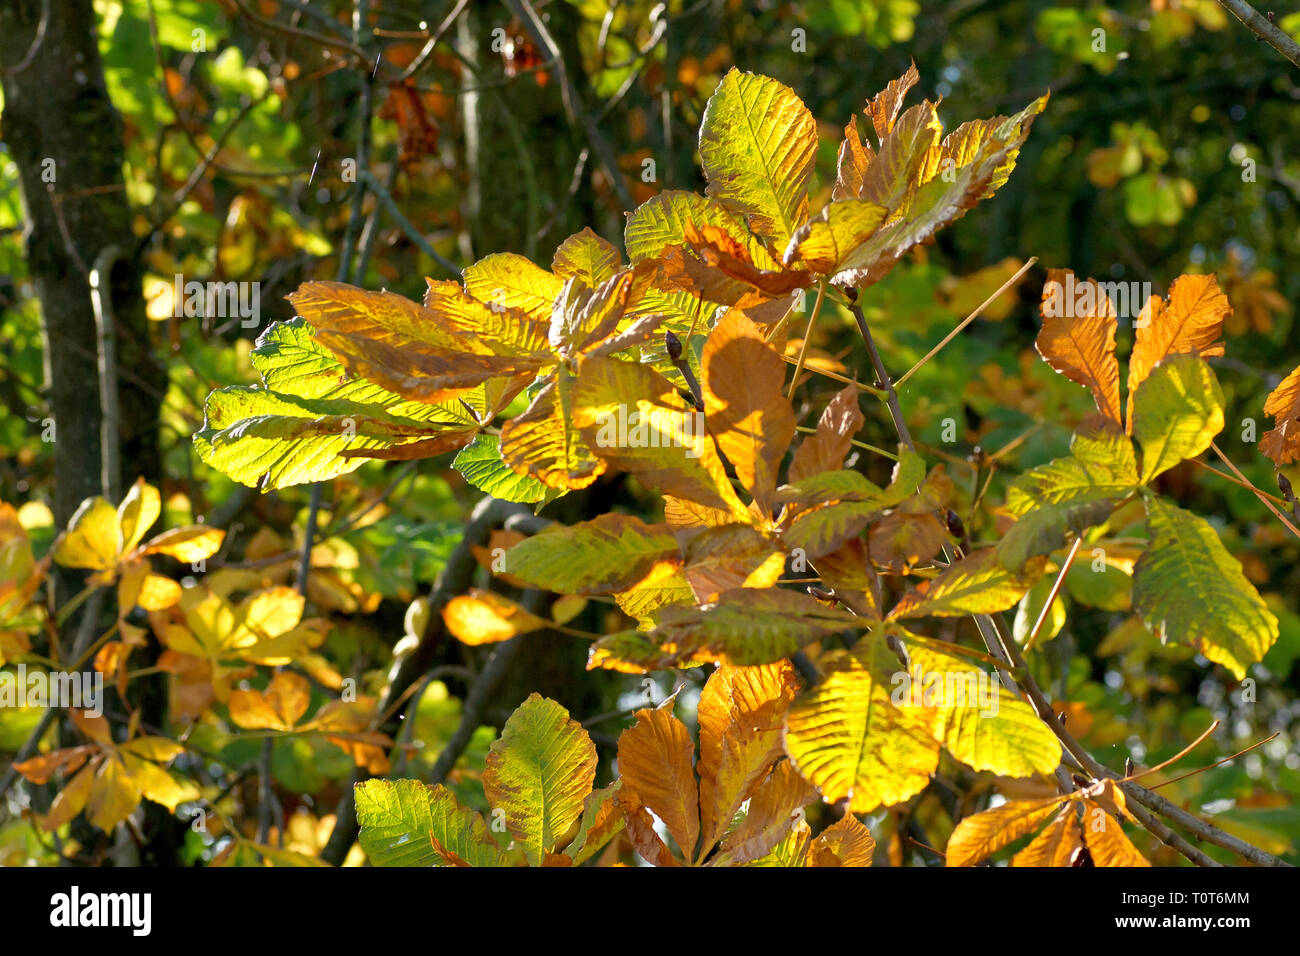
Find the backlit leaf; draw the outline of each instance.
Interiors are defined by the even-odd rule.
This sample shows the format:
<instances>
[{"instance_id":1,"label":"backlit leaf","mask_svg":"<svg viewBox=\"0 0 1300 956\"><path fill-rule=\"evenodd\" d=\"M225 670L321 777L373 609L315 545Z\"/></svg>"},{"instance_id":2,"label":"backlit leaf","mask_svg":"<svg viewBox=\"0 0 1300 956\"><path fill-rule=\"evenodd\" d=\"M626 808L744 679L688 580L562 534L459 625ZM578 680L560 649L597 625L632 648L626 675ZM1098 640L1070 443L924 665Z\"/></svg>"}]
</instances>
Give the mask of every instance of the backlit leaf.
<instances>
[{"instance_id":1,"label":"backlit leaf","mask_svg":"<svg viewBox=\"0 0 1300 956\"><path fill-rule=\"evenodd\" d=\"M441 785L430 788L418 780L391 780L372 779L354 786L357 820L360 827L359 841L373 866L445 866L450 864L433 849L430 837L471 865L485 867L501 865L502 853L493 841L481 816L460 805L451 791Z\"/></svg>"},{"instance_id":2,"label":"backlit leaf","mask_svg":"<svg viewBox=\"0 0 1300 956\"><path fill-rule=\"evenodd\" d=\"M454 596L444 607L442 613L447 629L464 644L475 645L500 642L519 635L547 627L549 622L532 614L516 602L493 592L471 588L467 594Z\"/></svg>"},{"instance_id":3,"label":"backlit leaf","mask_svg":"<svg viewBox=\"0 0 1300 956\"><path fill-rule=\"evenodd\" d=\"M703 350L702 364L704 371L703 392L708 429L717 440L718 447L735 468L741 483L749 490L761 509L769 511L780 464L795 435L795 418L789 402L782 393L785 374L785 361L763 338L754 324L739 309L731 309L711 332Z\"/></svg>"},{"instance_id":4,"label":"backlit leaf","mask_svg":"<svg viewBox=\"0 0 1300 956\"><path fill-rule=\"evenodd\" d=\"M1182 461L1196 456L1205 451L1224 425L1224 398L1214 373L1202 359L1191 355L1174 355L1155 367L1137 390L1132 415L1132 433L1142 451L1141 481L1145 483Z\"/></svg>"},{"instance_id":5,"label":"backlit leaf","mask_svg":"<svg viewBox=\"0 0 1300 956\"><path fill-rule=\"evenodd\" d=\"M491 746L483 775L484 792L493 808L504 810L506 826L522 846L530 865L537 866L581 816L585 798L593 788L597 760L595 747L587 733L559 704L533 693L508 719L499 738Z\"/></svg>"},{"instance_id":6,"label":"backlit leaf","mask_svg":"<svg viewBox=\"0 0 1300 956\"><path fill-rule=\"evenodd\" d=\"M938 765L940 747L930 734L930 717L918 709L893 707L888 689L878 683L863 662L850 653L837 651L820 659L824 680L793 704L788 713L785 739L786 751L801 774L819 788L825 801L849 800L849 812L864 813L904 801L924 789Z\"/></svg>"},{"instance_id":7,"label":"backlit leaf","mask_svg":"<svg viewBox=\"0 0 1300 956\"><path fill-rule=\"evenodd\" d=\"M1245 678L1249 665L1260 660L1277 639L1279 623L1242 571L1240 563L1224 547L1216 532L1204 519L1150 496L1146 501L1148 528L1153 539L1135 566L1133 577L1133 606L1151 631L1165 640L1189 644L1209 660L1222 664L1239 679Z\"/></svg>"},{"instance_id":8,"label":"backlit leaf","mask_svg":"<svg viewBox=\"0 0 1300 956\"><path fill-rule=\"evenodd\" d=\"M1006 846L1036 831L1061 805L1062 797L1032 800L1010 801L995 808L962 819L953 831L946 848L946 865L951 867L972 866Z\"/></svg>"},{"instance_id":9,"label":"backlit leaf","mask_svg":"<svg viewBox=\"0 0 1300 956\"><path fill-rule=\"evenodd\" d=\"M707 193L746 215L752 232L768 238L779 248L784 246L793 231L807 218L808 185L814 163L817 144L815 120L797 95L778 81L732 68L723 78L706 107L701 126L699 147L703 171L709 183Z\"/></svg>"},{"instance_id":10,"label":"backlit leaf","mask_svg":"<svg viewBox=\"0 0 1300 956\"><path fill-rule=\"evenodd\" d=\"M1114 306L1099 283L1091 279L1077 279L1067 270L1049 270L1040 307L1043 323L1036 340L1037 350L1052 367L1071 380L1088 388L1100 413L1117 424L1121 423L1118 361L1115 356L1115 335L1118 324Z\"/></svg>"},{"instance_id":11,"label":"backlit leaf","mask_svg":"<svg viewBox=\"0 0 1300 956\"><path fill-rule=\"evenodd\" d=\"M1136 339L1129 362L1128 387L1130 428L1134 420L1136 393L1155 367L1169 356L1183 354L1210 357L1224 355L1223 345L1219 338L1224 320L1232 311L1226 296L1221 292L1214 275L1183 275L1170 286L1168 302L1155 297L1150 298L1136 324Z\"/></svg>"},{"instance_id":12,"label":"backlit leaf","mask_svg":"<svg viewBox=\"0 0 1300 956\"><path fill-rule=\"evenodd\" d=\"M694 859L700 824L696 781L693 768L694 744L687 729L668 708L638 710L635 724L621 733L618 743L618 768L623 787L634 793L642 805L662 821L687 859Z\"/></svg>"},{"instance_id":13,"label":"backlit leaf","mask_svg":"<svg viewBox=\"0 0 1300 956\"><path fill-rule=\"evenodd\" d=\"M678 562L680 557L677 541L666 525L648 525L633 516L609 512L590 521L567 526L555 525L517 544L505 553L507 573L526 582L564 594L598 594L624 590L645 578L660 562Z\"/></svg>"}]
</instances>

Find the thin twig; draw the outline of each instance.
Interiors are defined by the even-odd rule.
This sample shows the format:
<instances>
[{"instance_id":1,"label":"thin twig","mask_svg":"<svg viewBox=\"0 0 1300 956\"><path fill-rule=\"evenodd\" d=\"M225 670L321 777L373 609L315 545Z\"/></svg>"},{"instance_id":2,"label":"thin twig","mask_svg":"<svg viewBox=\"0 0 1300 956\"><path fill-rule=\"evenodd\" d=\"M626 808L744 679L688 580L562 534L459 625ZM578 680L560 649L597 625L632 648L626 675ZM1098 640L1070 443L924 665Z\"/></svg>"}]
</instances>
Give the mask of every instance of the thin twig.
<instances>
[{"instance_id":1,"label":"thin twig","mask_svg":"<svg viewBox=\"0 0 1300 956\"><path fill-rule=\"evenodd\" d=\"M825 298L826 283L823 281L818 284L818 292L813 311L806 326L794 372L787 395L787 400L792 400L805 364L808 347Z\"/></svg>"},{"instance_id":2,"label":"thin twig","mask_svg":"<svg viewBox=\"0 0 1300 956\"><path fill-rule=\"evenodd\" d=\"M598 160L604 168L620 203L626 211L631 211L636 204L619 167L613 151L594 118L586 109L566 65L558 45L530 0L503 0L506 4L525 25L536 41L546 52L559 80L564 105L570 121L580 123Z\"/></svg>"},{"instance_id":3,"label":"thin twig","mask_svg":"<svg viewBox=\"0 0 1300 956\"><path fill-rule=\"evenodd\" d=\"M436 251L403 213L399 209L392 197L378 180L369 171L361 170L358 177L363 179L370 190L384 205L393 221L407 236L416 247L454 277L460 278L461 270L457 265Z\"/></svg>"},{"instance_id":4,"label":"thin twig","mask_svg":"<svg viewBox=\"0 0 1300 956\"><path fill-rule=\"evenodd\" d=\"M899 388L976 318L1006 290L1019 280L1022 275L1038 261L1036 257L1030 257L1019 270L985 300L910 369L894 382L894 387Z\"/></svg>"},{"instance_id":5,"label":"thin twig","mask_svg":"<svg viewBox=\"0 0 1300 956\"><path fill-rule=\"evenodd\" d=\"M1067 574L1074 561L1083 539L1081 535L1077 535L1071 548L1057 576L1035 623L1025 642L1024 653L1029 653L1034 649L1039 635L1047 619L1064 582Z\"/></svg>"},{"instance_id":6,"label":"thin twig","mask_svg":"<svg viewBox=\"0 0 1300 956\"><path fill-rule=\"evenodd\" d=\"M1216 443L1211 442L1211 448L1224 464L1228 467L1244 486L1250 488L1272 513L1296 536L1300 538L1300 529L1286 517L1282 513L1269 499L1268 495L1255 487L1237 467L1219 448Z\"/></svg>"}]
</instances>

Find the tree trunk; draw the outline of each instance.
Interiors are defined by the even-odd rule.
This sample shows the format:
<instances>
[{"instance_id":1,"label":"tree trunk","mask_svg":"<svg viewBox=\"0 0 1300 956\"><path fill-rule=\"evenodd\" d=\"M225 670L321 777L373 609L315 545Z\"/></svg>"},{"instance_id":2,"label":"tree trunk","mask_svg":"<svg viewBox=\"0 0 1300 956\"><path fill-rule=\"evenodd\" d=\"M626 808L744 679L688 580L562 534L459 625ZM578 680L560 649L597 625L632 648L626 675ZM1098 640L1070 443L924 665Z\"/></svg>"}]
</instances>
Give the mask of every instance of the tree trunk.
<instances>
[{"instance_id":1,"label":"tree trunk","mask_svg":"<svg viewBox=\"0 0 1300 956\"><path fill-rule=\"evenodd\" d=\"M57 524L64 524L84 498L100 493L100 412L98 396L97 340L88 276L102 250L116 245L126 258L112 273L112 297L118 355L122 485L127 486L139 473L156 482L160 475L158 415L167 376L152 354L141 288L141 273L123 179L124 147L122 122L106 92L92 0L60 0L53 8L34 53L43 0L12 0L0 5L0 63L4 93L3 138L18 167L25 211L27 263L42 307L47 386L53 420L54 512Z\"/></svg>"}]
</instances>

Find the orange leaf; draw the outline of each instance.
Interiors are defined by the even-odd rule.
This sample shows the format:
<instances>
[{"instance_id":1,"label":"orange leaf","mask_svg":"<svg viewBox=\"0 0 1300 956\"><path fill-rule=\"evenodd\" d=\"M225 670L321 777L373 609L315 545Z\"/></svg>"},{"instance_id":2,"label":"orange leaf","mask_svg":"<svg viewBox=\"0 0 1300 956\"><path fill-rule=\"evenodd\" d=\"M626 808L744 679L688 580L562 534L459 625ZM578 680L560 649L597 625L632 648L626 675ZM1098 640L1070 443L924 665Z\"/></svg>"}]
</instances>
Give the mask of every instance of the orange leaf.
<instances>
[{"instance_id":1,"label":"orange leaf","mask_svg":"<svg viewBox=\"0 0 1300 956\"><path fill-rule=\"evenodd\" d=\"M790 404L783 394L785 362L763 338L755 325L738 309L730 309L712 331L704 347L701 362L704 374L703 391L707 424L723 453L735 468L738 477L765 515L770 513L780 463L795 434L795 420Z\"/></svg>"},{"instance_id":2,"label":"orange leaf","mask_svg":"<svg viewBox=\"0 0 1300 956\"><path fill-rule=\"evenodd\" d=\"M1224 320L1232 311L1227 298L1220 290L1214 275L1184 275L1175 280L1170 288L1167 302L1153 296L1146 305L1137 323L1136 341L1129 362L1127 415L1131 432L1134 396L1138 387L1148 376L1154 367L1167 357L1176 354L1192 354L1204 357L1224 355L1223 343L1219 340Z\"/></svg>"},{"instance_id":3,"label":"orange leaf","mask_svg":"<svg viewBox=\"0 0 1300 956\"><path fill-rule=\"evenodd\" d=\"M1118 323L1112 304L1098 282L1092 279L1077 280L1069 270L1050 270L1048 280L1044 287L1041 308L1043 325L1036 339L1037 350L1051 366L1071 380L1090 389L1099 412L1121 425L1118 361L1115 356L1115 335ZM1136 386L1130 373L1130 389Z\"/></svg>"},{"instance_id":4,"label":"orange leaf","mask_svg":"<svg viewBox=\"0 0 1300 956\"><path fill-rule=\"evenodd\" d=\"M1300 390L1300 367L1298 367L1268 395L1264 408L1265 412L1275 419L1275 427L1261 436L1259 446L1261 452L1279 466L1292 463L1300 459Z\"/></svg>"},{"instance_id":5,"label":"orange leaf","mask_svg":"<svg viewBox=\"0 0 1300 956\"><path fill-rule=\"evenodd\" d=\"M686 857L692 859L699 836L699 807L696 794L696 783L692 765L694 746L687 728L668 710L645 709L637 712L635 724L620 735L618 746L618 768L624 791L634 793L639 802L662 820Z\"/></svg>"}]
</instances>

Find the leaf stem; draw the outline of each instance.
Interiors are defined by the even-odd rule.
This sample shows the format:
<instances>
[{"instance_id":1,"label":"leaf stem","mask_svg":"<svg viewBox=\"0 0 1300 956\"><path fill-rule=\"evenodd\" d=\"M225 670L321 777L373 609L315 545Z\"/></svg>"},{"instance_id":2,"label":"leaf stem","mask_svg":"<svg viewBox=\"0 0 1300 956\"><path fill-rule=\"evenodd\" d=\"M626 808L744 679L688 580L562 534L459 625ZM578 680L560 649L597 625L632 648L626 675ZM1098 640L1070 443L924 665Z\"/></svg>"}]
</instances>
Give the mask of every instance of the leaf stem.
<instances>
[{"instance_id":1,"label":"leaf stem","mask_svg":"<svg viewBox=\"0 0 1300 956\"><path fill-rule=\"evenodd\" d=\"M825 298L826 283L824 279L818 283L818 292L813 311L806 327L795 369L787 394L787 400L792 400L805 364L809 344Z\"/></svg>"},{"instance_id":2,"label":"leaf stem","mask_svg":"<svg viewBox=\"0 0 1300 956\"><path fill-rule=\"evenodd\" d=\"M1082 535L1076 535L1074 542L1065 560L1062 565L1035 623L1025 643L1024 651L1027 655L1036 646L1037 640L1064 582L1067 573L1072 565L1083 540Z\"/></svg>"},{"instance_id":3,"label":"leaf stem","mask_svg":"<svg viewBox=\"0 0 1300 956\"><path fill-rule=\"evenodd\" d=\"M1037 262L1037 257L1030 257L1019 270L986 299L909 370L894 383L895 388L900 387L915 373L948 344L1004 292L1021 278L1027 270Z\"/></svg>"}]
</instances>

